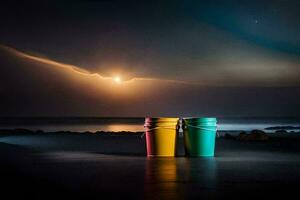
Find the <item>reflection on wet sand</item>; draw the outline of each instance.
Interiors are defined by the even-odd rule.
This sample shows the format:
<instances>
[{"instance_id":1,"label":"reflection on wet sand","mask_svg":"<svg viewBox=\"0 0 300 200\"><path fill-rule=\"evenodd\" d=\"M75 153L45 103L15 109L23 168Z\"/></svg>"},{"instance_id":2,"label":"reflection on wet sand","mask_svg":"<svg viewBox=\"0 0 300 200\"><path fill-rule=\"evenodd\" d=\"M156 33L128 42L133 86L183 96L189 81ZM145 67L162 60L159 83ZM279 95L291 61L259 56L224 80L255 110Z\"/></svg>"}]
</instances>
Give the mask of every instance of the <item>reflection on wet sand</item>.
<instances>
[{"instance_id":1,"label":"reflection on wet sand","mask_svg":"<svg viewBox=\"0 0 300 200\"><path fill-rule=\"evenodd\" d=\"M181 199L178 191L179 187L178 183L177 166L175 158L148 158L146 162L145 177L145 199Z\"/></svg>"},{"instance_id":2,"label":"reflection on wet sand","mask_svg":"<svg viewBox=\"0 0 300 200\"><path fill-rule=\"evenodd\" d=\"M144 193L146 199L190 199L202 197L208 199L216 197L217 180L216 177L216 163L215 158L180 158L148 158L146 162L145 175L145 189Z\"/></svg>"},{"instance_id":3,"label":"reflection on wet sand","mask_svg":"<svg viewBox=\"0 0 300 200\"><path fill-rule=\"evenodd\" d=\"M199 184L199 187L205 189L215 189L216 187L216 162L214 157L209 157L207 158L186 158L185 160L185 164L186 168L188 171L188 180L192 182Z\"/></svg>"}]
</instances>

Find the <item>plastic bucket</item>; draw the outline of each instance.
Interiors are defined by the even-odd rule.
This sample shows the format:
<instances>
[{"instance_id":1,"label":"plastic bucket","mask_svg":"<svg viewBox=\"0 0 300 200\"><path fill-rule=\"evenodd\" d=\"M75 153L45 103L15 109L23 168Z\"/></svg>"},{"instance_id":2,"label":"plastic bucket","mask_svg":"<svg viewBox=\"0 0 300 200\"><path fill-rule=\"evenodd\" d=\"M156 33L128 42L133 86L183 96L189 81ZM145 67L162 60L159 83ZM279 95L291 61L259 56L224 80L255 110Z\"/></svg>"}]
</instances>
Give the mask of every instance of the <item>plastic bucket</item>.
<instances>
[{"instance_id":1,"label":"plastic bucket","mask_svg":"<svg viewBox=\"0 0 300 200\"><path fill-rule=\"evenodd\" d=\"M175 156L176 144L176 138L179 118L145 118L145 123L144 127L145 127L146 140L147 156Z\"/></svg>"},{"instance_id":2,"label":"plastic bucket","mask_svg":"<svg viewBox=\"0 0 300 200\"><path fill-rule=\"evenodd\" d=\"M184 141L185 151L187 156L214 156L215 148L215 141L217 126L217 122L216 118L187 118L183 120Z\"/></svg>"}]
</instances>

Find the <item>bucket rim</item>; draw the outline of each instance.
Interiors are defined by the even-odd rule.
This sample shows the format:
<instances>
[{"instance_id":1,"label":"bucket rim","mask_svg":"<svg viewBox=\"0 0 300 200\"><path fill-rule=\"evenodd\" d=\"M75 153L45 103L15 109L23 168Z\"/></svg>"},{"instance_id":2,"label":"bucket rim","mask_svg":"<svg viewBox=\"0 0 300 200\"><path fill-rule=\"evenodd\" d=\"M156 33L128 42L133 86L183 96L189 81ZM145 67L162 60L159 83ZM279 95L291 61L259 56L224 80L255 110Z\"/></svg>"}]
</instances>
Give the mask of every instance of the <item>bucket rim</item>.
<instances>
[{"instance_id":1,"label":"bucket rim","mask_svg":"<svg viewBox=\"0 0 300 200\"><path fill-rule=\"evenodd\" d=\"M178 117L145 117L145 122L148 123L146 122L150 123L148 122L152 123L155 122L153 123L160 122L178 122L180 118Z\"/></svg>"},{"instance_id":2,"label":"bucket rim","mask_svg":"<svg viewBox=\"0 0 300 200\"><path fill-rule=\"evenodd\" d=\"M183 118L182 117L183 121L188 122L204 122L202 123L211 122L217 122L217 118L215 117L190 117L188 118Z\"/></svg>"}]
</instances>

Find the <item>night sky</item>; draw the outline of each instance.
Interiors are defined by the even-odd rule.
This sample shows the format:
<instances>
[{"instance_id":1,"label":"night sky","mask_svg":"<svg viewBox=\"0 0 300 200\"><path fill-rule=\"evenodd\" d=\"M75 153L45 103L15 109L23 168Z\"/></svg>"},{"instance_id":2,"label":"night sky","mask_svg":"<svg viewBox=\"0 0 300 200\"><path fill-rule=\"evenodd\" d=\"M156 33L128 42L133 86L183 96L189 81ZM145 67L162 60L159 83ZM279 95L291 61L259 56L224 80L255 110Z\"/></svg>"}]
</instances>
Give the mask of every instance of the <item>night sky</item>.
<instances>
[{"instance_id":1,"label":"night sky","mask_svg":"<svg viewBox=\"0 0 300 200\"><path fill-rule=\"evenodd\" d=\"M206 1L107 1L27 1L23 3L3 3L0 7L0 116L165 116L169 115L190 116L300 116L300 2L296 0Z\"/></svg>"}]
</instances>

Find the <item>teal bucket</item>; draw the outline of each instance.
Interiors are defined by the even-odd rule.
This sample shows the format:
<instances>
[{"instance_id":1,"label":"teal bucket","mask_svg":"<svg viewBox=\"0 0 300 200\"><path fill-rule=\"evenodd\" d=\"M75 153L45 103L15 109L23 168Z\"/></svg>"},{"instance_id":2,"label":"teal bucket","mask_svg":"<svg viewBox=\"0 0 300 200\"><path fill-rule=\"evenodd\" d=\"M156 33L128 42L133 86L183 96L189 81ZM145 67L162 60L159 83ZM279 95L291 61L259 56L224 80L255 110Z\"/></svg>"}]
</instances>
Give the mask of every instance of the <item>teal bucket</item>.
<instances>
[{"instance_id":1,"label":"teal bucket","mask_svg":"<svg viewBox=\"0 0 300 200\"><path fill-rule=\"evenodd\" d=\"M201 157L205 157L214 156L215 148L215 142L217 127L217 122L216 118L187 118L183 120L184 142L185 148L185 152L187 156Z\"/></svg>"}]
</instances>

